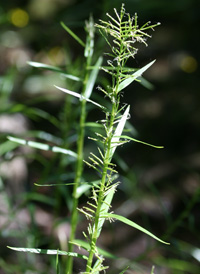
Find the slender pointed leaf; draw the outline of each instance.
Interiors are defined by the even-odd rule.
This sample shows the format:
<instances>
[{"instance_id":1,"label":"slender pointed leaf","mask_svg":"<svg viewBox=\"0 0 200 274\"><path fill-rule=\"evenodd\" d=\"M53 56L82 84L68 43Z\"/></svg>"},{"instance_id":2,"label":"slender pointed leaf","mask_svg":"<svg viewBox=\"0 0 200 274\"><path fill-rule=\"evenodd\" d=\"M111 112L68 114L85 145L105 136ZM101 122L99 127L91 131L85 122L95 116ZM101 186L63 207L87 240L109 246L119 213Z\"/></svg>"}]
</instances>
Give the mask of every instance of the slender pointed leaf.
<instances>
[{"instance_id":1,"label":"slender pointed leaf","mask_svg":"<svg viewBox=\"0 0 200 274\"><path fill-rule=\"evenodd\" d=\"M60 147L54 146L33 141L29 141L24 139L12 137L13 136L8 136L7 138L11 141L18 143L22 145L26 145L31 147L43 150L50 151L58 153L66 154L71 156L77 158L77 154L74 152L70 150L65 149Z\"/></svg>"},{"instance_id":2,"label":"slender pointed leaf","mask_svg":"<svg viewBox=\"0 0 200 274\"><path fill-rule=\"evenodd\" d=\"M73 239L73 244L74 244L88 251L90 250L90 245L89 243L79 239L75 239L74 241ZM109 252L98 247L97 248L97 249L99 253L100 254L108 258L115 259L117 259L117 256L114 255Z\"/></svg>"},{"instance_id":3,"label":"slender pointed leaf","mask_svg":"<svg viewBox=\"0 0 200 274\"><path fill-rule=\"evenodd\" d=\"M142 77L138 77L137 79L140 83L142 85L146 88L150 90L153 90L154 89L154 85L143 77L141 76Z\"/></svg>"},{"instance_id":4,"label":"slender pointed leaf","mask_svg":"<svg viewBox=\"0 0 200 274\"><path fill-rule=\"evenodd\" d=\"M93 69L90 74L86 87L84 94L85 98L89 99L90 97L95 84L98 73L103 60L103 58L101 57L99 57Z\"/></svg>"},{"instance_id":5,"label":"slender pointed leaf","mask_svg":"<svg viewBox=\"0 0 200 274\"><path fill-rule=\"evenodd\" d=\"M61 26L76 40L81 46L85 47L85 43L74 33L71 29L64 24L64 22L61 22Z\"/></svg>"},{"instance_id":6,"label":"slender pointed leaf","mask_svg":"<svg viewBox=\"0 0 200 274\"><path fill-rule=\"evenodd\" d=\"M27 63L31 66L37 68L44 69L56 72L62 73L65 77L75 81L80 81L82 80L78 77L70 74L68 74L63 70L58 67L38 62L28 61Z\"/></svg>"},{"instance_id":7,"label":"slender pointed leaf","mask_svg":"<svg viewBox=\"0 0 200 274\"><path fill-rule=\"evenodd\" d=\"M136 142L149 146L153 147L154 148L161 149L165 147L163 146L157 146L144 142L131 137L124 135L122 135L118 137L122 138Z\"/></svg>"},{"instance_id":8,"label":"slender pointed leaf","mask_svg":"<svg viewBox=\"0 0 200 274\"><path fill-rule=\"evenodd\" d=\"M129 113L130 106L128 106L125 111L120 120L118 124L113 137L111 141L112 144L115 144L112 149L111 151L110 158L111 159L114 153L117 146L116 144L119 142L120 136L123 131L123 130L125 126L125 124L127 120Z\"/></svg>"},{"instance_id":9,"label":"slender pointed leaf","mask_svg":"<svg viewBox=\"0 0 200 274\"><path fill-rule=\"evenodd\" d=\"M34 183L35 186L41 187L45 187L58 186L64 186L73 185L76 183L69 183L63 184L65 183L61 184L63 183L59 184L40 184Z\"/></svg>"},{"instance_id":10,"label":"slender pointed leaf","mask_svg":"<svg viewBox=\"0 0 200 274\"><path fill-rule=\"evenodd\" d=\"M101 105L89 99L88 99L84 96L80 94L73 91L68 90L57 86L55 85L56 88L64 92L80 99L80 100L84 100L83 99L103 109L105 108Z\"/></svg>"},{"instance_id":11,"label":"slender pointed leaf","mask_svg":"<svg viewBox=\"0 0 200 274\"><path fill-rule=\"evenodd\" d=\"M127 218L120 215L113 214L109 213L107 213L102 216L101 217L113 219L116 219L122 222L139 230L155 239L160 242L165 244L169 245L170 243L165 242L144 228L132 221L128 219Z\"/></svg>"},{"instance_id":12,"label":"slender pointed leaf","mask_svg":"<svg viewBox=\"0 0 200 274\"><path fill-rule=\"evenodd\" d=\"M97 186L100 182L100 180L97 180L90 183L88 183L86 182L80 185L79 186L77 189L76 194L76 198L78 198L88 190L94 186Z\"/></svg>"},{"instance_id":13,"label":"slender pointed leaf","mask_svg":"<svg viewBox=\"0 0 200 274\"><path fill-rule=\"evenodd\" d=\"M13 150L19 146L19 144L14 143L8 140L0 144L0 156L1 156L6 153Z\"/></svg>"},{"instance_id":14,"label":"slender pointed leaf","mask_svg":"<svg viewBox=\"0 0 200 274\"><path fill-rule=\"evenodd\" d=\"M110 207L115 191L115 188L114 188L110 189L110 190L108 194L104 200L103 204L102 205L100 210L100 214L104 214L107 213ZM100 234L104 223L105 222L105 218L101 218L98 224L98 232L97 236L98 238Z\"/></svg>"},{"instance_id":15,"label":"slender pointed leaf","mask_svg":"<svg viewBox=\"0 0 200 274\"><path fill-rule=\"evenodd\" d=\"M79 253L72 252L68 252L59 250L43 249L37 248L28 248L18 247L14 247L6 246L9 248L16 251L22 252L26 252L38 254L56 255L65 255L75 257L81 258L87 260L88 258L87 256L79 254Z\"/></svg>"},{"instance_id":16,"label":"slender pointed leaf","mask_svg":"<svg viewBox=\"0 0 200 274\"><path fill-rule=\"evenodd\" d=\"M143 74L155 61L155 60L151 62L135 72L130 76L119 84L118 91L118 92L125 88L129 85L135 80Z\"/></svg>"}]
</instances>

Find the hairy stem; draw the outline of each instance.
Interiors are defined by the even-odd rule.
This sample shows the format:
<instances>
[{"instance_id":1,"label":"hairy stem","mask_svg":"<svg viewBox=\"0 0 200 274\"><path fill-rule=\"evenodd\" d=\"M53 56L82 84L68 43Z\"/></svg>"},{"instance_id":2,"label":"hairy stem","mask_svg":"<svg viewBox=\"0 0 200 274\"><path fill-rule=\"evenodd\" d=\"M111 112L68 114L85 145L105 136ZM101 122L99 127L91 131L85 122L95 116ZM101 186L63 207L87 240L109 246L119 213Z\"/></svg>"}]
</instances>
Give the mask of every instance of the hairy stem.
<instances>
[{"instance_id":1,"label":"hairy stem","mask_svg":"<svg viewBox=\"0 0 200 274\"><path fill-rule=\"evenodd\" d=\"M96 251L95 249L96 247L96 243L98 238L98 234L99 224L101 218L100 213L101 215L101 208L104 201L105 186L107 175L109 165L111 161L111 156L110 158L112 148L112 144L113 130L114 121L117 113L116 104L112 104L112 110L110 120L110 124L108 130L109 135L106 137L108 137L106 142L105 143L105 147L104 156L102 177L100 187L98 198L97 206L95 214L93 228L93 232L91 237L90 248L86 269L86 273L90 273L92 266L93 258Z\"/></svg>"}]
</instances>

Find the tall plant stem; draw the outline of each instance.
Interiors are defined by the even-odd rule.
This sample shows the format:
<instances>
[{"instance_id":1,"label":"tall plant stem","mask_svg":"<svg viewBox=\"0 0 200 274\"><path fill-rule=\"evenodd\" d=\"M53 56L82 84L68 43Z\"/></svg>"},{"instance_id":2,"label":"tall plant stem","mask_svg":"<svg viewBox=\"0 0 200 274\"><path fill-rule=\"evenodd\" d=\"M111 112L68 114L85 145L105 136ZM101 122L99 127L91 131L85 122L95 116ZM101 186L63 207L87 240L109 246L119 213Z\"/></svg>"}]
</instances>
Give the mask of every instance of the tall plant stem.
<instances>
[{"instance_id":1,"label":"tall plant stem","mask_svg":"<svg viewBox=\"0 0 200 274\"><path fill-rule=\"evenodd\" d=\"M110 123L108 131L109 135L105 144L106 149L105 150L104 155L105 153L104 161L104 165L103 169L102 176L99 193L98 198L97 206L95 216L94 218L93 231L91 238L90 246L90 250L89 254L85 273L91 273L93 258L96 251L97 250L95 250L99 232L98 233L99 227L99 223L101 218L100 216L101 212L101 208L104 202L104 197L106 180L108 169L111 159L110 155L111 155L112 146L113 128L114 122L116 115L116 104L112 104L112 110L110 119Z\"/></svg>"},{"instance_id":2,"label":"tall plant stem","mask_svg":"<svg viewBox=\"0 0 200 274\"><path fill-rule=\"evenodd\" d=\"M75 238L75 236L78 220L78 213L77 208L78 204L77 189L80 184L83 168L83 153L84 141L85 131L86 109L86 100L83 99L81 102L81 109L79 125L79 129L77 145L77 159L75 177L73 191L72 198L73 196L73 202L71 216L71 228L68 245L68 252L72 252L73 250L73 245L72 243ZM73 262L73 257L69 255L67 262L66 270L66 274L72 274ZM83 84L83 90L82 94L84 94L89 76L88 68L87 70L86 68L85 78ZM88 66L90 62L90 58L88 58L87 61L87 66Z\"/></svg>"}]
</instances>

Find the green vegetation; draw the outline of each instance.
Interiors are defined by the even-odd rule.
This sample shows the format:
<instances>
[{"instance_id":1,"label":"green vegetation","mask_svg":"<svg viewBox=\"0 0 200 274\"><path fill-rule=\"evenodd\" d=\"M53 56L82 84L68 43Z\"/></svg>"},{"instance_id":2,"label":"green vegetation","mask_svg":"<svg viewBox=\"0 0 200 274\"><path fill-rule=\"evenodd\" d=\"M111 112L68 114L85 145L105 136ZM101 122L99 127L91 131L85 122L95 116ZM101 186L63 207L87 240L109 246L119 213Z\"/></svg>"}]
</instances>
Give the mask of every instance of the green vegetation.
<instances>
[{"instance_id":1,"label":"green vegetation","mask_svg":"<svg viewBox=\"0 0 200 274\"><path fill-rule=\"evenodd\" d=\"M0 79L1 94L0 123L0 186L1 210L0 233L3 245L0 264L3 273L96 273L148 273L157 274L163 269L169 273L199 273L199 249L196 243L181 234L190 231L186 235L194 234L198 238L198 226L195 216L196 208L199 202L198 168L193 166L196 158L187 165L191 174L183 177L184 196L170 181L170 174L174 174L177 165L162 163L170 148L164 134L166 125L162 127L162 111L161 94L147 89L145 97L143 92L144 88L152 90L154 86L142 76L146 71L155 72L153 68L159 65L151 59L157 58L157 52L148 51L155 39L149 40L154 29L159 32L158 24L147 23L126 12L124 4L115 3L117 8L106 13L104 9L110 5L102 5L103 21L88 15L84 25L78 21L67 24L64 17L60 16L61 26L56 26L57 32L51 33L51 42L54 46L45 56L44 51L34 56L20 48L20 36L29 33L26 43L30 48L33 32L27 31L31 21L28 10L22 8L10 9L7 15L0 13L0 22L5 29L2 41L3 45L9 49L6 56L11 56L14 65L2 67L3 74ZM182 64L181 69L186 73L194 73L198 65L194 57L188 56ZM22 31L5 31L8 22ZM64 43L59 42L59 29L63 30ZM164 143L164 147L150 144L147 140ZM40 36L37 41L42 42L45 49L46 38ZM193 177L193 188L187 188L186 183L190 185ZM25 58L27 62L25 69L21 63ZM81 13L76 12L74 16L80 19ZM186 61L193 65L193 70L187 66Z\"/></svg>"}]
</instances>

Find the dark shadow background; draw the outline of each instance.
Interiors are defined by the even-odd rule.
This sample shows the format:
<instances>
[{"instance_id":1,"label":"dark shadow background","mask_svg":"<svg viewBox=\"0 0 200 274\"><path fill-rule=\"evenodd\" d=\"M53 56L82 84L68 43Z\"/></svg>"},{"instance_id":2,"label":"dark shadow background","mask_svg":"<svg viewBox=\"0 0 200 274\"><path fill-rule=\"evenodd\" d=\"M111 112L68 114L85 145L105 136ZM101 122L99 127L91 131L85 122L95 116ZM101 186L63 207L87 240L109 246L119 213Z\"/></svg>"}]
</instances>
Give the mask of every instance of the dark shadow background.
<instances>
[{"instance_id":1,"label":"dark shadow background","mask_svg":"<svg viewBox=\"0 0 200 274\"><path fill-rule=\"evenodd\" d=\"M117 256L128 258L128 262L123 260L111 261L110 273L119 273L123 266L130 265L130 271L125 273L150 273L152 264L156 266L155 273L163 274L186 273L200 273L200 233L200 210L200 180L199 176L200 166L200 127L199 52L200 2L196 0L126 0L125 4L127 12L133 14L137 11L140 25L148 21L162 23L152 34L148 47L142 46L132 65L139 68L156 58L155 63L144 75L154 86L154 90L147 90L138 83L134 83L124 94L122 100L131 105L131 122L137 133L137 138L156 145L164 145L165 149L157 150L137 144L128 144L118 151L125 163L118 164L122 182L116 195L113 205L116 214L123 214L172 244L168 247L159 244L117 222L107 226L99 244ZM29 67L26 62L30 60L65 67L67 72L74 73L71 63L77 62L75 74L82 70L81 59L77 61L77 56L82 56L82 49L65 31L60 24L61 20L84 40L85 34L83 30L85 20L92 14L96 22L108 12L112 14L114 7L119 9L122 1L30 0L28 1L4 1L0 6L0 121L1 143L5 141L7 133L16 135L24 132L24 138L27 130L42 130L62 138L57 128L19 107L20 105L33 106L46 111L59 119L62 114L60 110L63 106L63 97L55 93L54 84L61 85L65 82L57 76ZM51 159L51 155L43 153L41 157L48 158L38 165L30 156L19 173L19 178L13 173L16 180L15 187L12 187L13 180L0 168L2 179L5 183L4 188L15 206L13 212L18 210L23 217L22 206L18 207L17 196L22 192L30 193L38 192L33 186L34 181L49 171L42 172L40 167ZM36 258L23 260L23 254L15 260L5 246L19 244L11 227L6 227L2 215L0 224L1 236L4 245L1 256L0 267L3 273L27 273L16 267L22 259L25 269L41 269L41 273L51 273L48 267L55 262L47 261L47 266L41 266L41 260L45 264L45 260ZM28 247L32 243L42 245L40 240L43 234L48 239L49 232L47 226L43 227L42 220L46 216L46 222L52 227L53 219L50 204L43 205L41 201L35 201L36 209L32 210L32 204L27 202L28 212L24 219L28 219L16 233L20 237L25 237L23 230L29 231ZM14 121L6 120L9 129L4 129L2 117L8 114L18 114ZM64 220L66 211L61 209L68 205L61 197L58 211ZM1 153L0 166L9 161L9 157ZM95 122L94 116L99 115L92 112L87 119ZM99 44L96 51L101 52L103 44ZM33 152L20 150L19 155ZM42 194L53 195L45 189ZM88 154L90 143L86 140ZM85 227L84 220L79 233ZM35 236L35 240L31 242L31 234ZM15 272L12 268L11 264L15 265ZM38 232L41 225L42 233ZM11 186L6 182L11 180ZM53 163L60 161L56 158ZM81 268L77 262L77 269ZM84 197L81 203L85 202Z\"/></svg>"}]
</instances>

